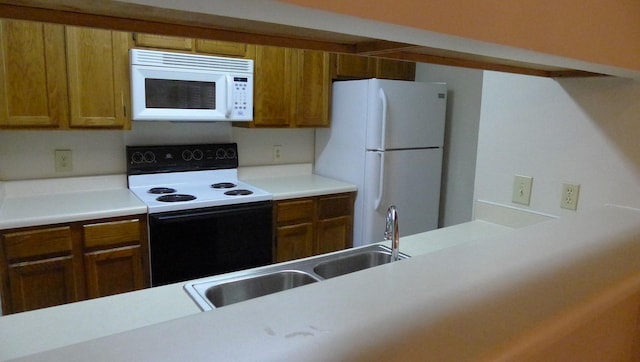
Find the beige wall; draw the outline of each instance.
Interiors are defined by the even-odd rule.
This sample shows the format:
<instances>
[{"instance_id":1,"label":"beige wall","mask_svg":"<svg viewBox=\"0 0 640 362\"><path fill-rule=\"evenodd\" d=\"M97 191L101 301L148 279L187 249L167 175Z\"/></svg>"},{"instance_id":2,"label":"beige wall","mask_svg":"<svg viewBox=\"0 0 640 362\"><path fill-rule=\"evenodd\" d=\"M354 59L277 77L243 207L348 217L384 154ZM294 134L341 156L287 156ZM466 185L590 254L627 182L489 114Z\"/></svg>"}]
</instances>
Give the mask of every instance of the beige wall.
<instances>
[{"instance_id":1,"label":"beige wall","mask_svg":"<svg viewBox=\"0 0 640 362\"><path fill-rule=\"evenodd\" d=\"M579 0L526 0L520 1L486 0L480 1L458 0L378 0L373 3L367 0L281 0L279 1L367 19L400 25L446 34L576 59L630 69L640 70L640 2L636 0L619 0L615 1L599 0L586 2Z\"/></svg>"}]
</instances>

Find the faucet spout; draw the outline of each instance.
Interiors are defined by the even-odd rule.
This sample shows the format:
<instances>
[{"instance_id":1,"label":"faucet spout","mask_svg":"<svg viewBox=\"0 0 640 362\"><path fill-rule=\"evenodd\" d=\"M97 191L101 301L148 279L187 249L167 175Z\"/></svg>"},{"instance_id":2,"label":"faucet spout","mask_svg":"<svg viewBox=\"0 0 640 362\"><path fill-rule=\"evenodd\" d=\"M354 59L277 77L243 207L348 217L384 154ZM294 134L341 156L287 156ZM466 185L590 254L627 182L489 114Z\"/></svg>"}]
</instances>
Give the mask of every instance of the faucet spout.
<instances>
[{"instance_id":1,"label":"faucet spout","mask_svg":"<svg viewBox=\"0 0 640 362\"><path fill-rule=\"evenodd\" d=\"M391 241L391 248L392 250L391 261L395 261L399 260L399 235L398 218L397 211L395 205L393 205L388 208L387 213L386 222L385 239Z\"/></svg>"}]
</instances>

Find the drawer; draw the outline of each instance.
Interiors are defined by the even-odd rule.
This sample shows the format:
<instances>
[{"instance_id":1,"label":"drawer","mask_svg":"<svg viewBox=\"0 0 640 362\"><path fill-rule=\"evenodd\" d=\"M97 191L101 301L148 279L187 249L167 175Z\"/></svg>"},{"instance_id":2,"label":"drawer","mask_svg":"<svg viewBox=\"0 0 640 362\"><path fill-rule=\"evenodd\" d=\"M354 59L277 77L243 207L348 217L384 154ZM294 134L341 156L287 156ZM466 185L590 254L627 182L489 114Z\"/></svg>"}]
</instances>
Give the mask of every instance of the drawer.
<instances>
[{"instance_id":1,"label":"drawer","mask_svg":"<svg viewBox=\"0 0 640 362\"><path fill-rule=\"evenodd\" d=\"M353 197L349 194L345 194L328 197L323 197L318 200L318 215L319 219L325 219L343 216L351 215L352 211L353 203Z\"/></svg>"},{"instance_id":2,"label":"drawer","mask_svg":"<svg viewBox=\"0 0 640 362\"><path fill-rule=\"evenodd\" d=\"M276 205L277 224L278 223L300 221L312 220L314 213L314 201L311 199L302 199L302 200L279 202Z\"/></svg>"},{"instance_id":3,"label":"drawer","mask_svg":"<svg viewBox=\"0 0 640 362\"><path fill-rule=\"evenodd\" d=\"M125 244L140 243L140 219L131 219L127 220L93 224L83 225L83 243L85 248L112 246Z\"/></svg>"},{"instance_id":4,"label":"drawer","mask_svg":"<svg viewBox=\"0 0 640 362\"><path fill-rule=\"evenodd\" d=\"M70 227L66 226L64 227L59 227L17 232L4 234L3 238L5 254L9 262L45 256L58 256L71 254L72 248L72 233Z\"/></svg>"}]
</instances>

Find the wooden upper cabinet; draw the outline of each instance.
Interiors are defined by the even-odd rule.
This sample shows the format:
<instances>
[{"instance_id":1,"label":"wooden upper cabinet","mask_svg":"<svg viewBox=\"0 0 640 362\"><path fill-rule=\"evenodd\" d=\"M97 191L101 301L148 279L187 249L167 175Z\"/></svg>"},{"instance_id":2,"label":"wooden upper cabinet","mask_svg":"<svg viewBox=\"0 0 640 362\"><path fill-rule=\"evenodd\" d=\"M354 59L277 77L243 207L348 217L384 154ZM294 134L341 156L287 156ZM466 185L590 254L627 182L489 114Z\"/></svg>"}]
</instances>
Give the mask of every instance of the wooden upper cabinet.
<instances>
[{"instance_id":1,"label":"wooden upper cabinet","mask_svg":"<svg viewBox=\"0 0 640 362\"><path fill-rule=\"evenodd\" d=\"M333 57L330 53L318 51L311 51L277 47L249 45L247 49L247 57L254 60L254 121L248 125L258 127L325 127L329 125L329 120L332 62ZM237 125L246 125L241 123Z\"/></svg>"},{"instance_id":2,"label":"wooden upper cabinet","mask_svg":"<svg viewBox=\"0 0 640 362\"><path fill-rule=\"evenodd\" d=\"M133 38L135 46L140 47L175 50L223 56L242 57L246 56L247 44L240 43L202 39L193 39L184 37L180 37L139 33L134 33Z\"/></svg>"},{"instance_id":3,"label":"wooden upper cabinet","mask_svg":"<svg viewBox=\"0 0 640 362\"><path fill-rule=\"evenodd\" d=\"M293 108L294 114L292 115L293 123L299 127L329 127L330 119L331 75L332 56L330 53L319 51L297 50L295 59L296 65L295 69L297 72L294 77L296 82L295 93L295 107Z\"/></svg>"},{"instance_id":4,"label":"wooden upper cabinet","mask_svg":"<svg viewBox=\"0 0 640 362\"><path fill-rule=\"evenodd\" d=\"M416 66L415 62L400 61L396 60L384 59L377 59L376 73L376 77L386 79L406 80L413 81L415 80L415 74Z\"/></svg>"},{"instance_id":5,"label":"wooden upper cabinet","mask_svg":"<svg viewBox=\"0 0 640 362\"><path fill-rule=\"evenodd\" d=\"M336 61L334 78L341 80L377 78L385 79L406 80L411 81L415 80L415 62L402 61L398 60L377 58L347 54L339 54Z\"/></svg>"},{"instance_id":6,"label":"wooden upper cabinet","mask_svg":"<svg viewBox=\"0 0 640 362\"><path fill-rule=\"evenodd\" d=\"M198 53L204 53L208 54L224 56L241 57L245 57L247 52L247 45L242 43L229 42L223 41L206 40L202 39L195 39L195 51Z\"/></svg>"},{"instance_id":7,"label":"wooden upper cabinet","mask_svg":"<svg viewBox=\"0 0 640 362\"><path fill-rule=\"evenodd\" d=\"M0 127L50 127L54 128L65 125L68 117L66 72L64 48L64 27L60 25L55 25L24 21L1 20L0 25Z\"/></svg>"},{"instance_id":8,"label":"wooden upper cabinet","mask_svg":"<svg viewBox=\"0 0 640 362\"><path fill-rule=\"evenodd\" d=\"M128 62L128 33L89 28L71 27L66 27L68 77L69 85L70 127L93 127L130 128L130 123L127 111L130 98Z\"/></svg>"},{"instance_id":9,"label":"wooden upper cabinet","mask_svg":"<svg viewBox=\"0 0 640 362\"><path fill-rule=\"evenodd\" d=\"M133 35L134 45L141 47L147 47L165 49L180 50L189 51L193 50L193 40L190 38L169 36L141 33L134 33Z\"/></svg>"},{"instance_id":10,"label":"wooden upper cabinet","mask_svg":"<svg viewBox=\"0 0 640 362\"><path fill-rule=\"evenodd\" d=\"M293 50L288 48L249 45L247 55L254 60L254 126L281 127L289 127L291 118L293 94L293 76L292 72Z\"/></svg>"},{"instance_id":11,"label":"wooden upper cabinet","mask_svg":"<svg viewBox=\"0 0 640 362\"><path fill-rule=\"evenodd\" d=\"M376 67L375 59L370 57L346 54L337 54L335 77L338 79L363 79L375 77Z\"/></svg>"}]
</instances>

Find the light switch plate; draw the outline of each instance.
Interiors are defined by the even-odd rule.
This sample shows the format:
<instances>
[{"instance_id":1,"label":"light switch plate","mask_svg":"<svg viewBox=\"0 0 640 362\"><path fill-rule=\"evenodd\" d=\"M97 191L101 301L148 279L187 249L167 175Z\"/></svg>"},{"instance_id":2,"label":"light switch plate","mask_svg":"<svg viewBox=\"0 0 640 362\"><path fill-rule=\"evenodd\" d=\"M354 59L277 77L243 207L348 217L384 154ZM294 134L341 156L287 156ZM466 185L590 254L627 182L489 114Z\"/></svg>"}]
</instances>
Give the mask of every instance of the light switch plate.
<instances>
[{"instance_id":1,"label":"light switch plate","mask_svg":"<svg viewBox=\"0 0 640 362\"><path fill-rule=\"evenodd\" d=\"M531 196L532 184L532 177L526 176L516 175L514 178L513 191L512 198L512 202L524 205L529 205Z\"/></svg>"}]
</instances>

